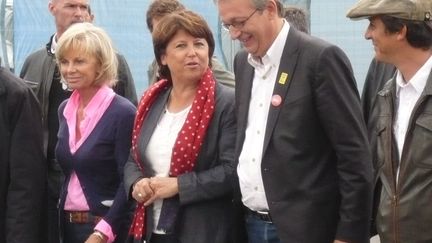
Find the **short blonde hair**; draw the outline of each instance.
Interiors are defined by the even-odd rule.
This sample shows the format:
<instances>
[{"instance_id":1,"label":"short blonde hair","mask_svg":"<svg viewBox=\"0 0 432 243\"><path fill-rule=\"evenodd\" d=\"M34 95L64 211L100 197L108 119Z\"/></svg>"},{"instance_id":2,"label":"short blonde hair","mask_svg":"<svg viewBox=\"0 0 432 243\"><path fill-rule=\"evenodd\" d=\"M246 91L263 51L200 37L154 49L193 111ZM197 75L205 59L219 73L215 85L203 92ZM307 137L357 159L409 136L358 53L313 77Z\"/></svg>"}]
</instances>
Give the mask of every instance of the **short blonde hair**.
<instances>
[{"instance_id":1,"label":"short blonde hair","mask_svg":"<svg viewBox=\"0 0 432 243\"><path fill-rule=\"evenodd\" d=\"M112 42L107 33L101 28L97 27L90 23L76 23L67 29L61 36L58 41L58 44L55 53L58 65L61 65L60 60L64 58L65 53L69 51L69 50L80 51L85 55L95 57L100 65L100 71L97 75L94 85L99 85L106 84L112 87L117 83L117 72L118 62Z\"/></svg>"}]
</instances>

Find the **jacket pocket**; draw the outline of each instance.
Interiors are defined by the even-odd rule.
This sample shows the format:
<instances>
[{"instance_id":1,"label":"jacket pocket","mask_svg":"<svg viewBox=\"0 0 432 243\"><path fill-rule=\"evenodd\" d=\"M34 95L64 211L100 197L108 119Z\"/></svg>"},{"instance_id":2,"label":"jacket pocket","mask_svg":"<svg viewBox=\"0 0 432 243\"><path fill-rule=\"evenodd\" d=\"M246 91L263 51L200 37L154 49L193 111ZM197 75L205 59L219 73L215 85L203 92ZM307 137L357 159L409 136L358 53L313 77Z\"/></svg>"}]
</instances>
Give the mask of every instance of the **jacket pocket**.
<instances>
[{"instance_id":1,"label":"jacket pocket","mask_svg":"<svg viewBox=\"0 0 432 243\"><path fill-rule=\"evenodd\" d=\"M432 158L431 154L432 148L432 114L424 114L419 116L416 122L415 127L413 131L413 135L411 145L409 146L410 152L412 155L412 159L415 165L420 167L432 169Z\"/></svg>"},{"instance_id":2,"label":"jacket pocket","mask_svg":"<svg viewBox=\"0 0 432 243\"><path fill-rule=\"evenodd\" d=\"M375 169L378 170L383 166L387 145L390 141L388 141L387 137L388 137L387 133L389 132L385 124L384 123L379 121L376 128L375 132L376 138L376 145L374 150L373 151L373 160Z\"/></svg>"}]
</instances>

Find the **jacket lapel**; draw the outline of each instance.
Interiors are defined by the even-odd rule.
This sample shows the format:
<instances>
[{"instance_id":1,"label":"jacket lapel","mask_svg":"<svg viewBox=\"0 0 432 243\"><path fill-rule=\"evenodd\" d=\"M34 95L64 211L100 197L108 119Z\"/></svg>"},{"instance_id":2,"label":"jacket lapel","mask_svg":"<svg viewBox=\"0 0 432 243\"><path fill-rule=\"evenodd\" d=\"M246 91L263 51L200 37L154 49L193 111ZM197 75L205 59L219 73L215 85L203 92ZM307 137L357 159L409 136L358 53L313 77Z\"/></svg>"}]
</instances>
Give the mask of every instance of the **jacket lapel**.
<instances>
[{"instance_id":1,"label":"jacket lapel","mask_svg":"<svg viewBox=\"0 0 432 243\"><path fill-rule=\"evenodd\" d=\"M237 115L237 134L238 132L236 143L236 159L240 154L241 150L243 146L248 119L249 105L251 94L252 85L254 74L254 69L247 61L247 52L242 52L237 55L234 63L234 67L236 80L236 87L235 91Z\"/></svg>"},{"instance_id":2,"label":"jacket lapel","mask_svg":"<svg viewBox=\"0 0 432 243\"><path fill-rule=\"evenodd\" d=\"M285 46L280 62L273 93L272 97L272 101L270 105L266 129L263 147L263 153L265 153L276 124L280 111L284 104L287 92L290 86L297 62L300 36L297 31L292 28L291 27L286 41ZM281 98L280 99L279 105L277 99Z\"/></svg>"},{"instance_id":3,"label":"jacket lapel","mask_svg":"<svg viewBox=\"0 0 432 243\"><path fill-rule=\"evenodd\" d=\"M163 112L164 112L166 103L170 93L170 88L165 91L162 91L161 95L155 100L151 107L149 112L143 122L143 125L140 134L140 139L138 144L139 148L139 152L142 158L145 158L145 151L151 137ZM141 163L145 163L147 162L141 159Z\"/></svg>"},{"instance_id":4,"label":"jacket lapel","mask_svg":"<svg viewBox=\"0 0 432 243\"><path fill-rule=\"evenodd\" d=\"M394 116L396 92L396 81L395 83L396 76L392 76L394 77L386 83L381 91L378 92L376 105L379 110L378 118L374 133L381 137L383 136L384 141L377 141L377 143L381 143L384 148L382 148L386 151L383 155L385 160L384 164L380 169L383 173L388 175L384 177L381 177L381 181L384 188L390 193L394 193L396 190L396 182L395 165L396 167L399 161L397 151L397 147L395 143L392 127ZM386 180L386 177L392 179L390 180ZM387 129L389 131L384 131ZM385 134L381 133L385 132Z\"/></svg>"},{"instance_id":5,"label":"jacket lapel","mask_svg":"<svg viewBox=\"0 0 432 243\"><path fill-rule=\"evenodd\" d=\"M429 103L428 100L432 94L432 70L429 74L425 87L421 95L417 101L410 116L407 130L407 134L405 138L405 142L406 144L408 139L411 139L409 134L412 134L415 127L416 123L424 123L429 124L431 120L430 118L420 117L421 114L429 114L432 112L432 108L430 105L426 105ZM407 152L402 155L401 161L400 159L399 184L403 180L409 163L404 162L407 161L405 157Z\"/></svg>"}]
</instances>

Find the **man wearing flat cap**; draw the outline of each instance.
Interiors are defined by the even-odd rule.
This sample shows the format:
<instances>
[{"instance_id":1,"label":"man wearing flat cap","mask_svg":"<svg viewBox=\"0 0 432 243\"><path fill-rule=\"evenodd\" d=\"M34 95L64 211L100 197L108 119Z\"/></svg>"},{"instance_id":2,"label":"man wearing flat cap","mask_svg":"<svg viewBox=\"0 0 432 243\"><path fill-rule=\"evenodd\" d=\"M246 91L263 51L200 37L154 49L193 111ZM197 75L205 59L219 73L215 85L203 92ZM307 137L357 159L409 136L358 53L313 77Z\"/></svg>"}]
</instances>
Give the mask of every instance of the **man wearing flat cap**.
<instances>
[{"instance_id":1,"label":"man wearing flat cap","mask_svg":"<svg viewBox=\"0 0 432 243\"><path fill-rule=\"evenodd\" d=\"M432 0L361 0L348 11L347 17L354 19L368 18L370 22L365 34L365 38L373 42L375 53L375 58L379 61L394 65L397 69L395 75L384 86L382 90L378 92L372 113L374 122L369 125L369 133L374 152L374 157L376 181L382 184L380 198L376 198L377 205L376 216L376 227L382 242L411 243L432 242L432 171L432 38Z\"/></svg>"}]
</instances>

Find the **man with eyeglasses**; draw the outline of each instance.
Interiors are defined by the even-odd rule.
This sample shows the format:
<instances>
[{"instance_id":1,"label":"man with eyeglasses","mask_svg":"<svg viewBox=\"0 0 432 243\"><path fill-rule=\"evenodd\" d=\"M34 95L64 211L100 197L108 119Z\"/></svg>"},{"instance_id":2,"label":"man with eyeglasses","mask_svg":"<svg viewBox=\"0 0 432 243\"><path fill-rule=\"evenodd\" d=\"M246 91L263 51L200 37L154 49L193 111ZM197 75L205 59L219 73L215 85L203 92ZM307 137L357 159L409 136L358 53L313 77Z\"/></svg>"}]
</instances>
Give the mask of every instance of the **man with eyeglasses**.
<instances>
[{"instance_id":1,"label":"man with eyeglasses","mask_svg":"<svg viewBox=\"0 0 432 243\"><path fill-rule=\"evenodd\" d=\"M236 81L236 103L238 134L236 147L238 184L238 201L242 202L248 241L252 243L279 242L323 243L332 242L369 242L368 236L372 196L372 165L365 124L362 115L360 101L350 62L341 49L331 44L291 28L288 22L278 15L278 0L217 0L221 20L233 39L238 39L243 45L245 50L238 53L234 61L234 69Z\"/></svg>"},{"instance_id":2,"label":"man with eyeglasses","mask_svg":"<svg viewBox=\"0 0 432 243\"><path fill-rule=\"evenodd\" d=\"M258 10L259 9L255 9L250 15L243 20L241 21L235 21L229 24L225 23L222 23L223 28L227 31L230 31L231 26L232 27L236 29L241 29L246 23Z\"/></svg>"}]
</instances>

